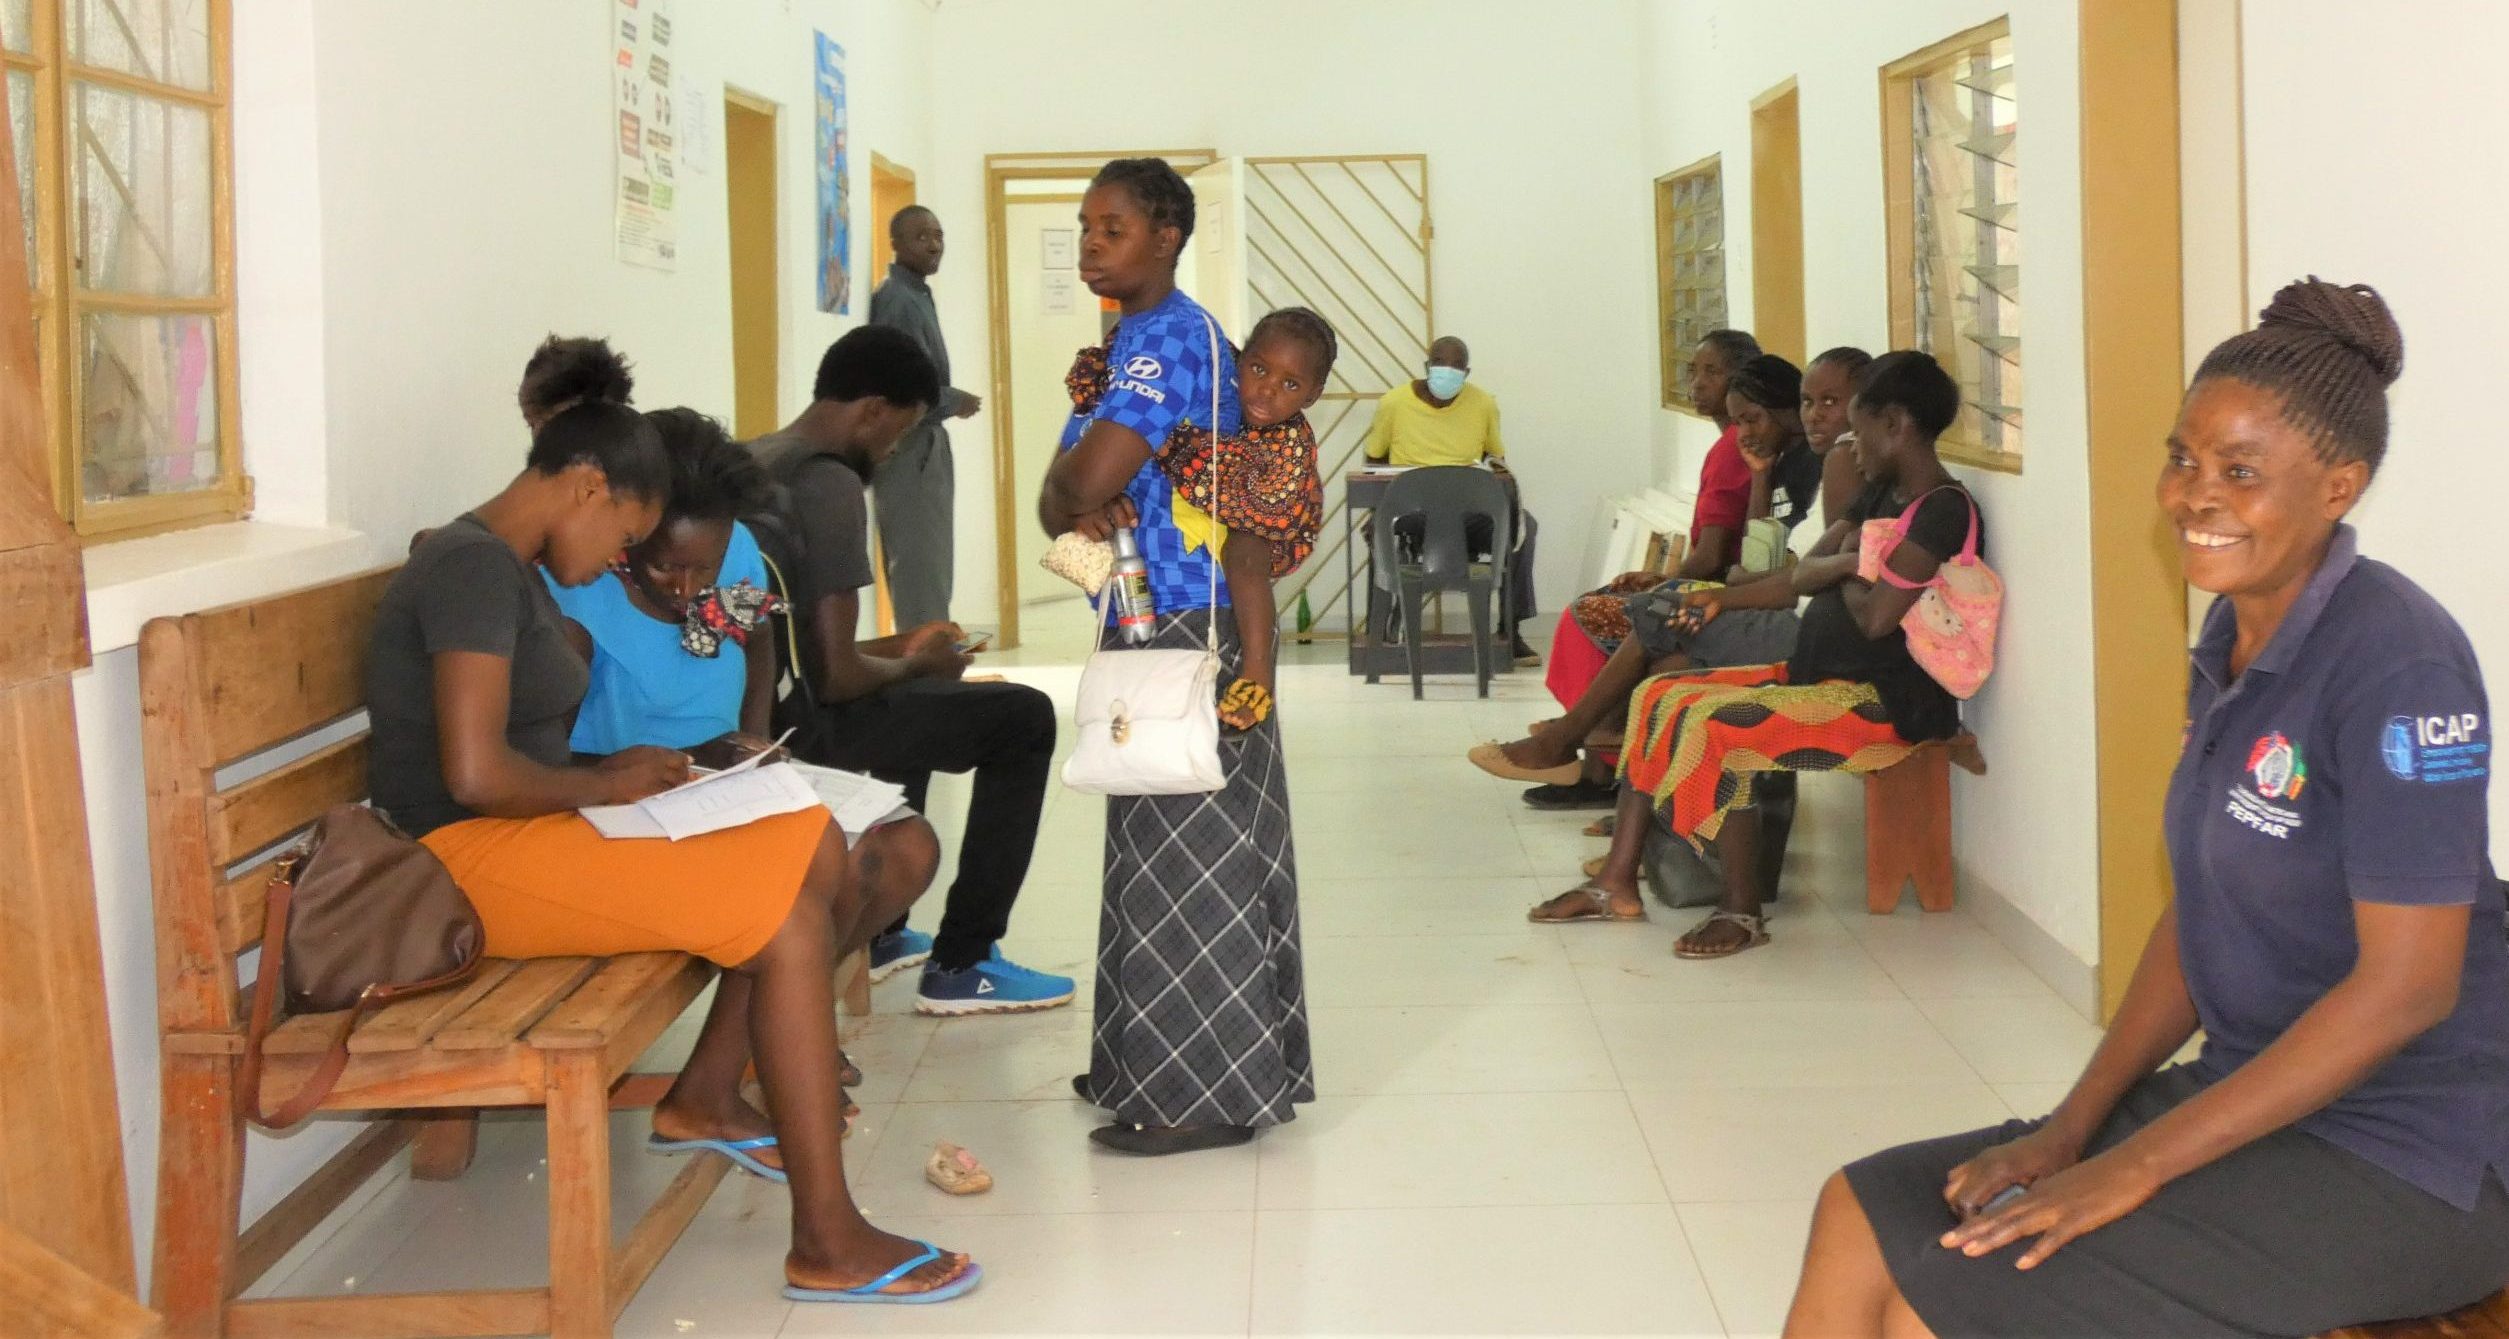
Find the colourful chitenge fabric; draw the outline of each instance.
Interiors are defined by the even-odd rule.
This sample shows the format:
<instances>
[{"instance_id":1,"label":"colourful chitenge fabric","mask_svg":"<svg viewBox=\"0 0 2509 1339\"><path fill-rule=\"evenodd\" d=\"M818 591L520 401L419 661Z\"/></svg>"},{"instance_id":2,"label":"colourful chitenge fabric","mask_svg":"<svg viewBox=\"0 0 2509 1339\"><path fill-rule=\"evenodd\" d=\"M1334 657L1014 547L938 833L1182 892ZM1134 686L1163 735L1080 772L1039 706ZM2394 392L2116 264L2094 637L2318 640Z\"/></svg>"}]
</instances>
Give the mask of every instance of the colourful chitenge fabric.
<instances>
[{"instance_id":1,"label":"colourful chitenge fabric","mask_svg":"<svg viewBox=\"0 0 2509 1339\"><path fill-rule=\"evenodd\" d=\"M1786 683L1786 665L1763 665L1658 676L1643 682L1632 697L1622 764L1627 783L1645 790L1668 815L1673 831L1704 853L1730 810L1753 806L1753 774L1766 771L1878 771L1903 759L1913 748L1892 727L1871 684L1840 679L1799 685Z\"/></svg>"}]
</instances>

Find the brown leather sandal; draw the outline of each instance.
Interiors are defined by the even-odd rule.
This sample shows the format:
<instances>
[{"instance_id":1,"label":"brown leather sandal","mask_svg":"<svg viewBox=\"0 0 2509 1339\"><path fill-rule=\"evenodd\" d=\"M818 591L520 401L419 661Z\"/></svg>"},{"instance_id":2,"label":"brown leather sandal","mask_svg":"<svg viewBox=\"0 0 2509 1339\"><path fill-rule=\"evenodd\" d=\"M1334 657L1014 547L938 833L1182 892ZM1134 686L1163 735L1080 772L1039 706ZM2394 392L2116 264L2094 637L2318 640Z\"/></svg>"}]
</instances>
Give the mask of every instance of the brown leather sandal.
<instances>
[{"instance_id":1,"label":"brown leather sandal","mask_svg":"<svg viewBox=\"0 0 2509 1339\"><path fill-rule=\"evenodd\" d=\"M1619 913L1613 906L1610 892L1589 881L1537 905L1528 912L1528 921L1538 924L1558 924L1599 921L1624 922L1642 922L1648 919L1642 907L1635 915Z\"/></svg>"},{"instance_id":2,"label":"brown leather sandal","mask_svg":"<svg viewBox=\"0 0 2509 1339\"><path fill-rule=\"evenodd\" d=\"M1771 942L1765 927L1765 916L1721 910L1714 912L1674 943L1673 952L1675 956L1689 960L1709 960L1725 958ZM1743 942L1712 950L1696 950L1685 947L1690 938L1709 926L1722 922L1731 924L1747 932Z\"/></svg>"}]
</instances>

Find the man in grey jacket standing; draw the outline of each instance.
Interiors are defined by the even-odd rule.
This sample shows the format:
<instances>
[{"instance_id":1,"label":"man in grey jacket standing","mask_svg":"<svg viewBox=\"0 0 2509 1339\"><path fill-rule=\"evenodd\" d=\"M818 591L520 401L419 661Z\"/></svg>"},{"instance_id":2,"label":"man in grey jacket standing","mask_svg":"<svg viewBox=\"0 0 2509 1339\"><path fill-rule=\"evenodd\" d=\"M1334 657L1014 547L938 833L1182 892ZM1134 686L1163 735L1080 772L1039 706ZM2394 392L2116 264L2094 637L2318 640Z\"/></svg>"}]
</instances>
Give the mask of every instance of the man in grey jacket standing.
<instances>
[{"instance_id":1,"label":"man in grey jacket standing","mask_svg":"<svg viewBox=\"0 0 2509 1339\"><path fill-rule=\"evenodd\" d=\"M954 468L946 421L973 416L981 407L980 397L950 385L949 361L928 279L939 270L944 251L943 228L934 213L919 204L900 209L889 224L895 259L888 275L870 299L868 323L899 328L921 345L938 369L943 387L938 403L900 442L893 456L876 470L872 482L876 521L896 627L905 629L948 620L953 581Z\"/></svg>"}]
</instances>

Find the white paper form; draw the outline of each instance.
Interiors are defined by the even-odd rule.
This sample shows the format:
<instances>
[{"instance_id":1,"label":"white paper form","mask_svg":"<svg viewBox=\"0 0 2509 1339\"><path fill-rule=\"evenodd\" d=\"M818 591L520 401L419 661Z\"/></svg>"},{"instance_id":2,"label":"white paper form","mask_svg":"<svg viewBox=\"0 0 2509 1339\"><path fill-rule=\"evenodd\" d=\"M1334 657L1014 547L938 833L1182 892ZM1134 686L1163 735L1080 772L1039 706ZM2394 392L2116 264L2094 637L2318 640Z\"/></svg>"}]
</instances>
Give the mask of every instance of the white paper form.
<instances>
[{"instance_id":1,"label":"white paper form","mask_svg":"<svg viewBox=\"0 0 2509 1339\"><path fill-rule=\"evenodd\" d=\"M905 791L900 787L866 775L796 763L791 766L808 783L845 833L860 835L905 808Z\"/></svg>"},{"instance_id":2,"label":"white paper form","mask_svg":"<svg viewBox=\"0 0 2509 1339\"><path fill-rule=\"evenodd\" d=\"M660 826L664 835L675 841L813 807L822 802L817 792L787 763L726 770L701 782L641 801L638 806Z\"/></svg>"},{"instance_id":3,"label":"white paper form","mask_svg":"<svg viewBox=\"0 0 2509 1339\"><path fill-rule=\"evenodd\" d=\"M790 765L765 766L768 753L762 750L721 771L700 770L688 783L630 804L587 807L579 811L606 839L678 839L739 825L763 817L798 811L818 802L817 793L797 777L756 785L744 779Z\"/></svg>"}]
</instances>

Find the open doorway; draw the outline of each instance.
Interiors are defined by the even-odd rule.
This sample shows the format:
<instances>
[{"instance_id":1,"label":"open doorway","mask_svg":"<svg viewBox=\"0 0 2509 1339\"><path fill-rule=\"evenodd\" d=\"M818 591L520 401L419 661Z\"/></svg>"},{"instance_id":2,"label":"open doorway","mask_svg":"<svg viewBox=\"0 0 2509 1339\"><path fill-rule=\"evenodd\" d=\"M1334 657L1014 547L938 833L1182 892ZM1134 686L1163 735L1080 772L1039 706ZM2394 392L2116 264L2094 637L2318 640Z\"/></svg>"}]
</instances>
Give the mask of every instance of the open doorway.
<instances>
[{"instance_id":1,"label":"open doorway","mask_svg":"<svg viewBox=\"0 0 2509 1339\"><path fill-rule=\"evenodd\" d=\"M889 228L890 221L898 211L917 203L916 173L874 151L871 156L872 279L875 287L886 278L895 255Z\"/></svg>"},{"instance_id":2,"label":"open doorway","mask_svg":"<svg viewBox=\"0 0 2509 1339\"><path fill-rule=\"evenodd\" d=\"M1006 331L1010 385L1030 392L1009 421L1013 466L1008 485L1015 504L1037 497L1069 412L1069 402L1046 392L1059 384L1076 350L1098 342L1102 329L1100 301L1079 283L1073 259L1077 244L1076 216L1086 178L1068 181L1025 182L1004 201L1002 219L1008 240ZM1030 634L1086 626L1078 590L1038 566L1048 542L1039 526L1018 514L1010 535L1018 608Z\"/></svg>"},{"instance_id":3,"label":"open doorway","mask_svg":"<svg viewBox=\"0 0 2509 1339\"><path fill-rule=\"evenodd\" d=\"M871 213L872 257L871 282L874 288L886 281L895 253L889 224L896 214L917 201L915 172L874 151L871 156ZM872 538L874 585L874 623L876 635L887 636L897 632L894 608L885 574L885 559L876 530Z\"/></svg>"},{"instance_id":4,"label":"open doorway","mask_svg":"<svg viewBox=\"0 0 2509 1339\"><path fill-rule=\"evenodd\" d=\"M776 167L777 109L773 103L727 88L725 94L725 179L728 217L732 355L734 366L733 432L745 441L780 428L780 301L777 264L778 201Z\"/></svg>"},{"instance_id":5,"label":"open doorway","mask_svg":"<svg viewBox=\"0 0 2509 1339\"><path fill-rule=\"evenodd\" d=\"M1075 589L1037 566L1047 542L1033 519L1033 504L1070 412L1062 381L1077 350L1100 341L1109 318L1077 277L1078 206L1081 193L1098 168L1111 158L1140 155L1133 151L1098 154L996 155L987 158L987 228L991 385L987 408L993 427L999 641L1004 650L1022 645L1024 627L1070 632L1075 649L1087 645L1087 621ZM1211 163L1217 156L1207 150L1157 152L1184 173Z\"/></svg>"}]
</instances>

